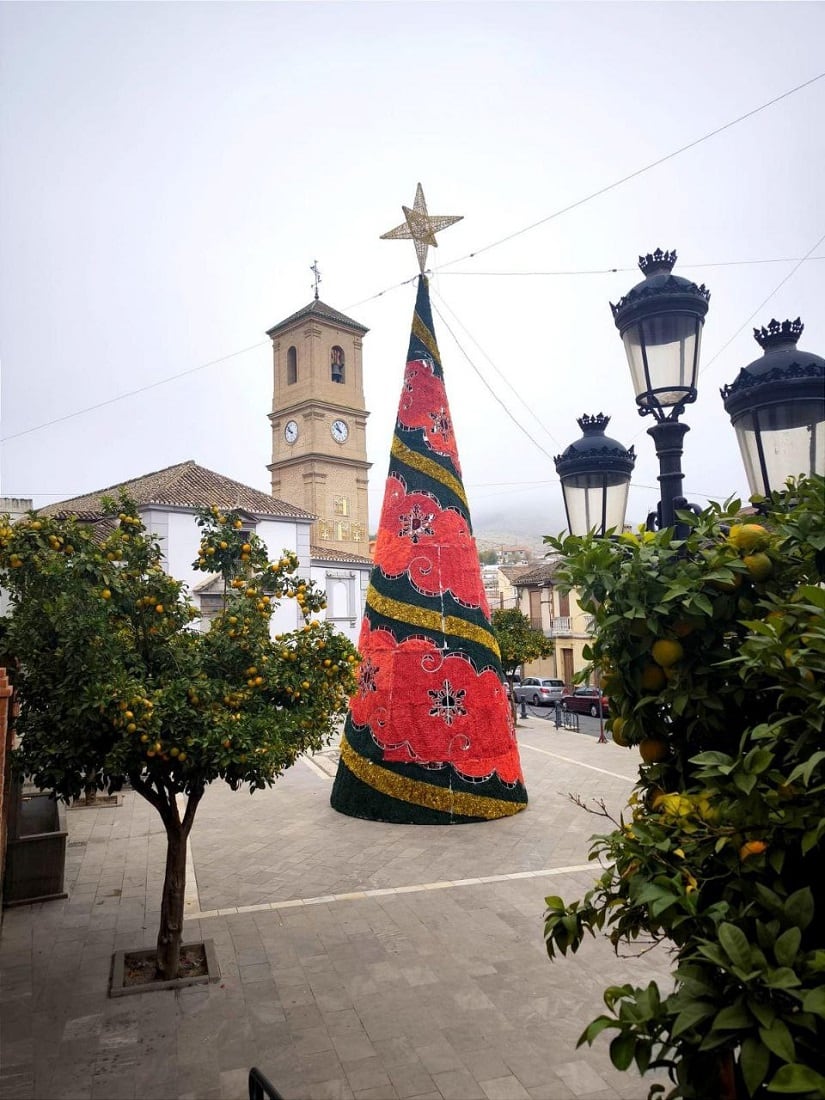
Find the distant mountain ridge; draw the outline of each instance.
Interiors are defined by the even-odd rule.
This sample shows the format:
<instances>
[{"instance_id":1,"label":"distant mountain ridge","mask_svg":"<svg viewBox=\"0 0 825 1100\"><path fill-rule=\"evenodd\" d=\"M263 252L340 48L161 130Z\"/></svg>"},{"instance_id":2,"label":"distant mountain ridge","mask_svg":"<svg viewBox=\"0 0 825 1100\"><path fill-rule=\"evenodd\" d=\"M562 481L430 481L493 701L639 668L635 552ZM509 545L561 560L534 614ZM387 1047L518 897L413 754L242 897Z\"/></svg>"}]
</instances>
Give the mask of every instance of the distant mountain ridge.
<instances>
[{"instance_id":1,"label":"distant mountain ridge","mask_svg":"<svg viewBox=\"0 0 825 1100\"><path fill-rule=\"evenodd\" d=\"M523 531L503 530L482 527L474 530L474 535L479 551L491 550L504 551L512 551L523 547L528 553L530 559L541 562L548 549L543 540L543 536Z\"/></svg>"}]
</instances>

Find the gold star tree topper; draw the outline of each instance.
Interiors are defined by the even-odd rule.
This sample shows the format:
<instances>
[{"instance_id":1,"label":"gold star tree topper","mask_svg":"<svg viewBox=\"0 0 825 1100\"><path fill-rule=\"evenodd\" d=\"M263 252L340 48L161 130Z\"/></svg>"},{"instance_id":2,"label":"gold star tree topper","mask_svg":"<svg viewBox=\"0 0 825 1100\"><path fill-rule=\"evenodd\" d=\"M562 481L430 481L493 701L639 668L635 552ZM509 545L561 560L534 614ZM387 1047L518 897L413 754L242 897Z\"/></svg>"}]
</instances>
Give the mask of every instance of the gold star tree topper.
<instances>
[{"instance_id":1,"label":"gold star tree topper","mask_svg":"<svg viewBox=\"0 0 825 1100\"><path fill-rule=\"evenodd\" d=\"M461 220L464 216L432 216L428 214L422 186L418 183L413 208L401 205L406 219L404 223L381 235L381 239L413 239L419 263L420 271L423 275L425 270L428 246L438 247L435 234Z\"/></svg>"}]
</instances>

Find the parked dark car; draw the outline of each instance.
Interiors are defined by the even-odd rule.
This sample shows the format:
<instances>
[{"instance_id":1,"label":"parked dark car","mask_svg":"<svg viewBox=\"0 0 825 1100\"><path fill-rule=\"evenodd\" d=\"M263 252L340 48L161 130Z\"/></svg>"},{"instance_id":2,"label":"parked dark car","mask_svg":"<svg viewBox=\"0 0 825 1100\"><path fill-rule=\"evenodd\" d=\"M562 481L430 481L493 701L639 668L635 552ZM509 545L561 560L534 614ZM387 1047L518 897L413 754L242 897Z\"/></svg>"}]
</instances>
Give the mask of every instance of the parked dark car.
<instances>
[{"instance_id":1,"label":"parked dark car","mask_svg":"<svg viewBox=\"0 0 825 1100\"><path fill-rule=\"evenodd\" d=\"M564 692L564 684L562 680L550 678L526 677L520 683L515 685L514 692L517 702L524 701L535 706L554 704L556 700L561 698Z\"/></svg>"},{"instance_id":2,"label":"parked dark car","mask_svg":"<svg viewBox=\"0 0 825 1100\"><path fill-rule=\"evenodd\" d=\"M600 691L597 687L583 686L574 689L572 693L565 693L560 700L562 709L578 713L587 714L593 717L599 717L599 709ZM609 714L609 699L602 694L601 701L602 715L606 718Z\"/></svg>"}]
</instances>

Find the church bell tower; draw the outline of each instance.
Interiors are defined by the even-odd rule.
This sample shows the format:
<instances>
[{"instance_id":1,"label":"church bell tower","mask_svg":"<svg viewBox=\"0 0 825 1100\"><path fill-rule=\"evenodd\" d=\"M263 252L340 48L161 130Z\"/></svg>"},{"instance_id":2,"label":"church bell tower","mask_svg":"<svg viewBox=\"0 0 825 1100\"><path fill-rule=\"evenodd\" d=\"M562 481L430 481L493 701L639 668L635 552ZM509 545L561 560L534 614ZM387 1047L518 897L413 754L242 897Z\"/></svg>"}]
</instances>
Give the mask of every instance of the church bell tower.
<instances>
[{"instance_id":1,"label":"church bell tower","mask_svg":"<svg viewBox=\"0 0 825 1100\"><path fill-rule=\"evenodd\" d=\"M369 554L368 499L368 472L370 465L366 457L366 420L362 368L362 339L369 329L319 300L317 286L319 278L316 266L316 296L308 305L267 330L273 346L274 364L273 406L269 417L272 429L271 489L273 496L301 506L318 517L312 531L312 546L367 558Z\"/></svg>"}]
</instances>

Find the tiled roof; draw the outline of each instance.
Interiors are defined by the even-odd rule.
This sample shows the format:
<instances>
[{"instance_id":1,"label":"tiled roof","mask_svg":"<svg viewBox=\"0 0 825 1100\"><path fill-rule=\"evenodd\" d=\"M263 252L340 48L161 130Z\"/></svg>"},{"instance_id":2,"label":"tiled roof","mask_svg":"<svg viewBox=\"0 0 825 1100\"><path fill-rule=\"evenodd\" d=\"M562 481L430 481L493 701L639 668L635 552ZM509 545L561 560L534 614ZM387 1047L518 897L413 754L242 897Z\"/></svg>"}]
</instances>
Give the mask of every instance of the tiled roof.
<instances>
[{"instance_id":1,"label":"tiled roof","mask_svg":"<svg viewBox=\"0 0 825 1100\"><path fill-rule=\"evenodd\" d=\"M531 569L514 578L512 582L518 588L551 583L555 580L555 575L560 565L559 561L553 561Z\"/></svg>"},{"instance_id":2,"label":"tiled roof","mask_svg":"<svg viewBox=\"0 0 825 1100\"><path fill-rule=\"evenodd\" d=\"M310 546L310 555L313 562L317 560L341 563L348 563L358 565L371 565L372 561L370 558L342 551L316 546Z\"/></svg>"},{"instance_id":3,"label":"tiled roof","mask_svg":"<svg viewBox=\"0 0 825 1100\"><path fill-rule=\"evenodd\" d=\"M516 579L533 570L535 566L529 565L515 565L511 566L505 565L500 565L497 570L510 582L515 582Z\"/></svg>"},{"instance_id":4,"label":"tiled roof","mask_svg":"<svg viewBox=\"0 0 825 1100\"><path fill-rule=\"evenodd\" d=\"M38 511L42 514L58 516L73 515L85 520L95 520L102 515L101 497L107 496L117 498L122 491L132 498L140 508L155 505L190 509L214 505L225 510L239 509L260 517L271 517L310 520L316 518L310 513L261 491L209 470L190 460L86 495L48 505Z\"/></svg>"},{"instance_id":5,"label":"tiled roof","mask_svg":"<svg viewBox=\"0 0 825 1100\"><path fill-rule=\"evenodd\" d=\"M223 594L225 582L221 574L207 574L205 579L193 585L192 588L193 593L200 595Z\"/></svg>"},{"instance_id":6,"label":"tiled roof","mask_svg":"<svg viewBox=\"0 0 825 1100\"><path fill-rule=\"evenodd\" d=\"M319 300L315 299L305 306L282 321L277 323L267 331L267 335L273 336L301 319L314 317L363 333L368 333L369 329Z\"/></svg>"}]
</instances>

